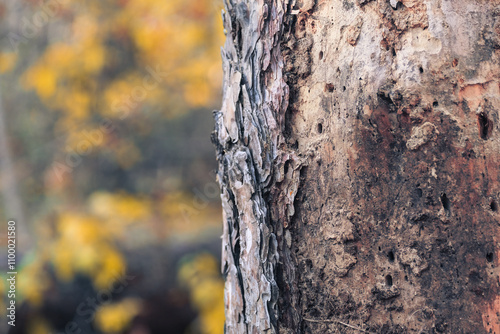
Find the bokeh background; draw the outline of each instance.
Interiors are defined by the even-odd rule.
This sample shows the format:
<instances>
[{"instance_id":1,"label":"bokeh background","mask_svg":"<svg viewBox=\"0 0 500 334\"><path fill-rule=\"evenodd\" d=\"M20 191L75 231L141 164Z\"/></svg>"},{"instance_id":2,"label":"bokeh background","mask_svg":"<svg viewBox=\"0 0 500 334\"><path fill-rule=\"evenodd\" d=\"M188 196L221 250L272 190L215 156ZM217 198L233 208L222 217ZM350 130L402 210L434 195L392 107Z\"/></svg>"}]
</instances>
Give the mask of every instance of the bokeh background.
<instances>
[{"instance_id":1,"label":"bokeh background","mask_svg":"<svg viewBox=\"0 0 500 334\"><path fill-rule=\"evenodd\" d=\"M218 108L221 98L221 80L220 47L224 40L220 15L222 3L218 0L0 0L0 234L0 289L3 297L0 301L0 333L131 333L135 334L172 333L223 333L223 285L219 264L221 223L219 192L215 177L215 153L209 138L213 127L212 110ZM7 222L10 218L16 220L17 236L16 327L7 326Z\"/></svg>"}]
</instances>

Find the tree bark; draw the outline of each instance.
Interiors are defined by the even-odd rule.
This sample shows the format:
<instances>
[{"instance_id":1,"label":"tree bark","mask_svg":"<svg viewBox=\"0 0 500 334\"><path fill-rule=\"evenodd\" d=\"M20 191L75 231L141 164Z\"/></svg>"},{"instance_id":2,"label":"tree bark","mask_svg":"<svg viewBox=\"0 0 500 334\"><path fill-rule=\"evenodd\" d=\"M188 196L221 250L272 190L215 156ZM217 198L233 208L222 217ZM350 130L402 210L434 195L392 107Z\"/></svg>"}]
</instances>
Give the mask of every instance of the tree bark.
<instances>
[{"instance_id":1,"label":"tree bark","mask_svg":"<svg viewBox=\"0 0 500 334\"><path fill-rule=\"evenodd\" d=\"M500 0L296 0L227 0L223 15L227 38L222 54L224 71L224 96L221 110L215 113L216 127L212 140L216 143L224 221L222 270L226 278L226 333L500 333L500 288L499 284L500 218L500 131Z\"/></svg>"}]
</instances>

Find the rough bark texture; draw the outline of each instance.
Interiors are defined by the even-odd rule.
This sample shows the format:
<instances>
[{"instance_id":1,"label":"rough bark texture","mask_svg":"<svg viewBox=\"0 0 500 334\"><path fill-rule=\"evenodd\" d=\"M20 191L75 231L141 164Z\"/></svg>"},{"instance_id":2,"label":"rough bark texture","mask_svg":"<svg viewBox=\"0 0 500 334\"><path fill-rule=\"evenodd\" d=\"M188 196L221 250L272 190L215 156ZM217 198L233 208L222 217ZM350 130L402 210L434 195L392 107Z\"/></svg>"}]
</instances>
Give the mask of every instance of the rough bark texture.
<instances>
[{"instance_id":1,"label":"rough bark texture","mask_svg":"<svg viewBox=\"0 0 500 334\"><path fill-rule=\"evenodd\" d=\"M221 185L224 226L223 239L222 269L226 279L225 299L226 305L226 333L277 333L277 316L278 288L276 280L277 265L279 260L276 233L271 223L271 214L267 200L276 181L283 181L287 173L287 196L275 196L276 203L285 218L293 215L293 201L297 188L298 179L293 169L284 170L284 162L291 160L292 155L278 149L283 142L284 115L288 105L288 88L282 75L283 63L280 48L284 15L287 11L287 1L230 1L225 2L224 25L228 36L222 52L225 83L222 110L215 114L216 128L213 140L216 144L219 164L218 178Z\"/></svg>"},{"instance_id":2,"label":"rough bark texture","mask_svg":"<svg viewBox=\"0 0 500 334\"><path fill-rule=\"evenodd\" d=\"M500 127L500 0L360 0L236 1L226 2L225 25L229 35L224 50L225 90L222 110L216 114L216 141L224 212L224 243L223 270L226 276L227 333L360 333L500 333L500 289L499 284L500 228Z\"/></svg>"}]
</instances>

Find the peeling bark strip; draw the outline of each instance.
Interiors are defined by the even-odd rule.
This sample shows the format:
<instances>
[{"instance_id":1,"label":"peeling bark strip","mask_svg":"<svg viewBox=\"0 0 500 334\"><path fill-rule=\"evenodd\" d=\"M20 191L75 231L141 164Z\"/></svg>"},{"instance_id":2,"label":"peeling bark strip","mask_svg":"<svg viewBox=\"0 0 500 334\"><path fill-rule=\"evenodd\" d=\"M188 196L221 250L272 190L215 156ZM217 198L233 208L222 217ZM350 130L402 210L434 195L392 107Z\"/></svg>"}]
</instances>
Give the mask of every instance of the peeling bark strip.
<instances>
[{"instance_id":1,"label":"peeling bark strip","mask_svg":"<svg viewBox=\"0 0 500 334\"><path fill-rule=\"evenodd\" d=\"M290 179L294 176L294 168L284 171L284 164L294 156L278 148L283 141L281 133L284 127L284 116L288 103L288 88L282 76L283 60L280 51L280 45L284 15L287 10L288 0L256 1L226 0L223 16L227 37L222 53L224 74L224 93L221 111L215 113L216 127L213 140L216 145L219 164L218 178L221 187L224 224L222 266L225 277L226 333L277 333L277 312L278 290L275 274L278 261L277 236L266 200L274 183L278 180L283 181L286 176ZM281 220L286 221L293 212L293 201L297 188L296 182L288 181L288 194L275 203L285 209Z\"/></svg>"}]
</instances>

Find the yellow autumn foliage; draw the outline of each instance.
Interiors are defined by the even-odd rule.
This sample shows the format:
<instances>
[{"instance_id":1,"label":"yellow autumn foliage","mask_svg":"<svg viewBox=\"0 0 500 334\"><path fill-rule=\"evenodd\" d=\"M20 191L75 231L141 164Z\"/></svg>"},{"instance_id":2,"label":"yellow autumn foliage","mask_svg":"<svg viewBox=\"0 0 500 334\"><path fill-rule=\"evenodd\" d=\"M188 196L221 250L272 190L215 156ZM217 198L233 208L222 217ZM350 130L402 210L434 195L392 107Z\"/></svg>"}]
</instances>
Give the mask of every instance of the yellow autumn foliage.
<instances>
[{"instance_id":1,"label":"yellow autumn foliage","mask_svg":"<svg viewBox=\"0 0 500 334\"><path fill-rule=\"evenodd\" d=\"M117 278L119 274L125 272L126 268L126 264L125 260L122 255L118 250L108 246L102 248L100 252L101 256L101 261L100 266L97 271L93 276L96 288L101 289L109 288L111 285Z\"/></svg>"},{"instance_id":2,"label":"yellow autumn foliage","mask_svg":"<svg viewBox=\"0 0 500 334\"><path fill-rule=\"evenodd\" d=\"M200 329L203 334L216 334L223 333L224 329L224 301L223 297L224 289L224 284L219 274L219 269L218 264L212 255L203 253L186 262L180 267L178 274L178 280L188 288L192 302L200 314L198 319Z\"/></svg>"},{"instance_id":3,"label":"yellow autumn foliage","mask_svg":"<svg viewBox=\"0 0 500 334\"><path fill-rule=\"evenodd\" d=\"M134 316L137 315L140 309L140 303L137 299L128 298L116 303L114 303L102 306L96 312L94 321L97 327L103 332L107 334L121 333L129 326Z\"/></svg>"},{"instance_id":4,"label":"yellow autumn foliage","mask_svg":"<svg viewBox=\"0 0 500 334\"><path fill-rule=\"evenodd\" d=\"M66 27L69 33L61 36L59 40L49 45L37 62L27 70L23 78L24 86L28 89L34 89L43 101L52 109L58 110L67 116L81 118L90 113L89 100L108 102L99 105L98 114L109 115L111 111L109 107L121 94L130 94L132 88L147 75L146 67L160 67L171 74L162 84L163 92L177 94L178 84L183 82L183 93L185 102L194 106L206 105L219 100L216 93L220 88L220 80L208 80L206 74L211 66L216 65L220 68L219 48L223 41L222 26L220 15L221 3L214 0L190 1L171 0L167 1L155 0L137 0L104 2L92 0L78 5L70 6L74 18L69 21L62 20L59 24ZM119 43L128 40L134 44L136 53L133 55L137 63L125 67L110 78L104 80L101 76L106 66L111 67L118 61L116 53L107 42L113 38ZM160 94L148 95L144 103L164 106L165 101ZM0 55L0 70L12 61ZM100 86L98 90L90 82L97 82ZM65 94L55 94L58 89L64 90ZM131 76L137 78L134 83L130 80ZM191 94L197 89L201 89L198 94ZM73 103L67 103L69 98ZM78 109L75 105L82 105Z\"/></svg>"},{"instance_id":5,"label":"yellow autumn foliage","mask_svg":"<svg viewBox=\"0 0 500 334\"><path fill-rule=\"evenodd\" d=\"M97 128L98 122L104 118L111 118L119 122L132 118L146 117L144 110L152 111L166 117L176 117L191 108L212 107L219 103L222 78L219 47L223 44L222 21L220 15L222 3L217 0L168 0L146 0L110 1L91 0L83 2L65 2L63 15L54 17L59 31L40 57L21 76L22 87L35 91L43 104L60 115L56 125L56 133L66 135L65 151L74 150L85 140L77 133ZM131 140L122 139L113 144L105 138L102 144L92 145L92 152L110 154L121 168L128 169L134 167L141 159L141 152ZM11 68L15 62L14 54L0 54L0 73ZM152 79L151 69L160 69L161 74Z\"/></svg>"},{"instance_id":6,"label":"yellow autumn foliage","mask_svg":"<svg viewBox=\"0 0 500 334\"><path fill-rule=\"evenodd\" d=\"M116 249L108 223L93 216L65 212L58 217L57 230L59 237L56 241L52 243L52 253L51 258L57 274L59 278L65 281L71 280L76 273L80 273L85 274L92 278L96 288L103 289L111 285L119 274L125 271L126 267L125 260L120 252Z\"/></svg>"},{"instance_id":7,"label":"yellow autumn foliage","mask_svg":"<svg viewBox=\"0 0 500 334\"><path fill-rule=\"evenodd\" d=\"M109 1L89 0L85 1L65 1L64 9L46 25L56 28L43 52L20 76L20 83L24 89L33 91L45 107L53 113L47 119L54 119L53 131L56 137L65 139L63 143L54 145L53 155L63 162L70 152L101 153L123 169L130 169L144 158L137 140L127 130L127 122L134 123L139 135L146 135L152 130L137 120L148 118L147 111L165 117L176 117L193 108L212 107L219 103L222 78L219 49L223 39L220 11L222 4L219 0L113 0ZM219 225L220 209L186 193L160 194L156 199L124 192L96 191L77 199L87 204L75 205L68 197L78 197L75 192L77 165L59 179L50 171L44 170L47 201L61 203L48 208L48 212L58 211L40 229L37 259L20 269L18 285L21 301L27 301L33 306L40 306L47 293L59 279L69 283L78 273L91 279L96 290L108 288L120 274L127 270L126 260L117 245L132 233L135 239L162 241L174 236L199 233L205 228ZM182 267L178 278L188 285L192 302L200 313L199 321L204 334L222 333L224 320L223 299L223 285L215 258L205 254ZM104 333L117 333L124 329L138 310L138 302L131 300L101 307L96 315L96 324ZM106 118L111 119L114 126L121 126L125 135L115 132L107 135L102 132L90 142L88 134L99 130L99 123ZM0 53L0 74L7 73L16 67L18 55L14 53ZM30 325L30 333L41 334L49 332L49 327L42 319L34 318ZM42 111L33 110L41 119L47 115ZM48 273L47 267L54 271L56 282ZM151 73L152 69L161 72L160 76Z\"/></svg>"},{"instance_id":8,"label":"yellow autumn foliage","mask_svg":"<svg viewBox=\"0 0 500 334\"><path fill-rule=\"evenodd\" d=\"M150 202L148 199L135 196L122 192L121 193L95 192L89 198L88 204L90 212L104 220L108 221L110 225L120 222L124 225L134 222L139 222L148 220L151 214L152 207Z\"/></svg>"},{"instance_id":9,"label":"yellow autumn foliage","mask_svg":"<svg viewBox=\"0 0 500 334\"><path fill-rule=\"evenodd\" d=\"M58 78L57 77L58 74L56 70L47 66L37 66L30 69L27 73L25 77L24 83L25 87L30 88L34 88L39 96L45 101L52 96L53 96L56 90L57 82Z\"/></svg>"},{"instance_id":10,"label":"yellow autumn foliage","mask_svg":"<svg viewBox=\"0 0 500 334\"><path fill-rule=\"evenodd\" d=\"M38 254L34 261L25 266L18 272L16 286L18 294L18 300L26 300L35 306L40 306L43 301L43 293L50 287L50 279L43 268L44 262L46 259L46 254Z\"/></svg>"}]
</instances>

